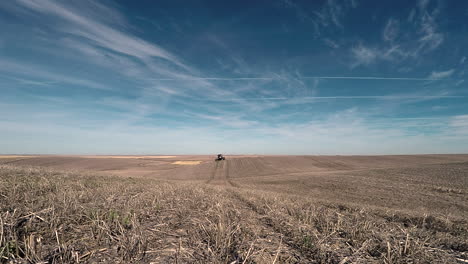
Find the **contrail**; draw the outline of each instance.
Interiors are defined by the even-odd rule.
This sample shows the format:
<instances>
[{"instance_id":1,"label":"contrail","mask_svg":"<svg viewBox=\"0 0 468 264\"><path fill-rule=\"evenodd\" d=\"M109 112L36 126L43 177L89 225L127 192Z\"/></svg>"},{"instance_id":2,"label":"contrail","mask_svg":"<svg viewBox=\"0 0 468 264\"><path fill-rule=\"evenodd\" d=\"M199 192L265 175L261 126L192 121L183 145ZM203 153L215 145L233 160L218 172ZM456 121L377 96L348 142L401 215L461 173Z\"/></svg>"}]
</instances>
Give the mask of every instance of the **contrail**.
<instances>
[{"instance_id":1,"label":"contrail","mask_svg":"<svg viewBox=\"0 0 468 264\"><path fill-rule=\"evenodd\" d=\"M427 99L450 98L464 98L467 96L416 96L418 95L412 96L393 96L390 95L386 96L324 96L302 97L272 97L250 98L243 98L221 99L201 99L204 101L218 101L222 102L237 101L273 101L278 100L276 101L293 100L310 100L333 99Z\"/></svg>"},{"instance_id":2,"label":"contrail","mask_svg":"<svg viewBox=\"0 0 468 264\"><path fill-rule=\"evenodd\" d=\"M431 78L424 78L390 77L385 77L363 76L303 76L301 77L293 77L296 79L334 79L357 80L382 80L405 81L435 81L452 80L454 79ZM163 81L169 81L192 80L202 80L225 81L232 81L255 80L283 80L286 78L276 77L236 77L232 78L222 77L189 77L185 78L151 78L148 80Z\"/></svg>"},{"instance_id":3,"label":"contrail","mask_svg":"<svg viewBox=\"0 0 468 264\"><path fill-rule=\"evenodd\" d=\"M355 76L357 77L349 76L306 76L301 78L306 79L345 79L354 80L352 79L359 80L394 80L415 81L435 81L444 80L448 80L450 79L432 78L416 78L396 77L380 77L360 76Z\"/></svg>"}]
</instances>

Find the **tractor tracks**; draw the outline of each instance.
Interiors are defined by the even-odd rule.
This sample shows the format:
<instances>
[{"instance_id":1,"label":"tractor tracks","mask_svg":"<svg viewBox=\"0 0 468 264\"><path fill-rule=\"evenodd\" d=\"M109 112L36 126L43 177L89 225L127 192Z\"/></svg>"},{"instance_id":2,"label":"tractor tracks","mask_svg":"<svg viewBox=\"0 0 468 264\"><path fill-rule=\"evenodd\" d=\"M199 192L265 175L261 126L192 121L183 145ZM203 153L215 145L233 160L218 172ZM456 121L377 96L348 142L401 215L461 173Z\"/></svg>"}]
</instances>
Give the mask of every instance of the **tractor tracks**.
<instances>
[{"instance_id":1,"label":"tractor tracks","mask_svg":"<svg viewBox=\"0 0 468 264\"><path fill-rule=\"evenodd\" d=\"M242 187L233 181L230 169L232 164L236 165L230 160L215 161L210 172L210 177L205 184L229 187L221 190L226 193L226 197L233 202L233 207L242 215L245 222L245 226L249 228L254 235L255 233L255 239L251 245L253 251L265 258L260 260L260 262L270 262L274 259L278 258L285 263L302 263L303 257L292 242L290 235L277 227L266 211L246 197L247 193L242 192Z\"/></svg>"},{"instance_id":2,"label":"tractor tracks","mask_svg":"<svg viewBox=\"0 0 468 264\"><path fill-rule=\"evenodd\" d=\"M227 160L225 166L225 174L224 172L225 178L224 178L228 184L229 185L235 187L239 187L239 185L237 183L233 182L231 177L230 176L230 167L231 161L229 160Z\"/></svg>"},{"instance_id":3,"label":"tractor tracks","mask_svg":"<svg viewBox=\"0 0 468 264\"><path fill-rule=\"evenodd\" d=\"M219 162L215 161L214 168L213 167L212 171L210 175L210 177L206 182L206 184L210 184L215 178L216 174L217 171L219 166Z\"/></svg>"},{"instance_id":4,"label":"tractor tracks","mask_svg":"<svg viewBox=\"0 0 468 264\"><path fill-rule=\"evenodd\" d=\"M229 160L225 160L221 161L215 161L214 167L211 172L210 177L206 182L206 184L224 185L226 186L239 187L230 177L230 167L231 161Z\"/></svg>"},{"instance_id":5,"label":"tractor tracks","mask_svg":"<svg viewBox=\"0 0 468 264\"><path fill-rule=\"evenodd\" d=\"M246 193L242 193L233 189L229 190L230 197L235 201L245 220L252 229L256 236L256 240L259 246L272 256L279 255L284 262L291 263L303 263L304 257L302 253L294 242L294 239L290 233L276 225L275 221L270 217L267 211L259 205L251 201L245 197Z\"/></svg>"}]
</instances>

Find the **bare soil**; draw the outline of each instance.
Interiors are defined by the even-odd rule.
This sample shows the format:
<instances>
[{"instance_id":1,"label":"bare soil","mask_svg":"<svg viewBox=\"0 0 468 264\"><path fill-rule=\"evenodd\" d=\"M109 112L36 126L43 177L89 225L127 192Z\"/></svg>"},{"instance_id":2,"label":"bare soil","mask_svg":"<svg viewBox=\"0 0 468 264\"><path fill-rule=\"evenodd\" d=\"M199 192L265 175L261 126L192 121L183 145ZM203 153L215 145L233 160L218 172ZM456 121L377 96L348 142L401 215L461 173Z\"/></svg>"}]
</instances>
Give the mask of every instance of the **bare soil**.
<instances>
[{"instance_id":1,"label":"bare soil","mask_svg":"<svg viewBox=\"0 0 468 264\"><path fill-rule=\"evenodd\" d=\"M228 156L227 160L215 162L213 156L0 156L0 263L306 263L468 263L468 155L338 156Z\"/></svg>"}]
</instances>

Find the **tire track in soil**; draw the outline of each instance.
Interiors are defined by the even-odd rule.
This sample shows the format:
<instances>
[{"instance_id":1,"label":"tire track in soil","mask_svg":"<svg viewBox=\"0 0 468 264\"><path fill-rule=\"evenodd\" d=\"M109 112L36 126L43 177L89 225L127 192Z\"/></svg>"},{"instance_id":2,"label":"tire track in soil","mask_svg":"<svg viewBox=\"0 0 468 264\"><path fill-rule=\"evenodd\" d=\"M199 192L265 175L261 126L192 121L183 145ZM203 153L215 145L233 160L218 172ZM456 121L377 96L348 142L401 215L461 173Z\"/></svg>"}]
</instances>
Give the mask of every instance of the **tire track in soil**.
<instances>
[{"instance_id":1,"label":"tire track in soil","mask_svg":"<svg viewBox=\"0 0 468 264\"><path fill-rule=\"evenodd\" d=\"M294 244L294 239L290 237L287 233L283 232L272 224L272 220L252 203L245 198L241 193L231 188L226 188L225 190L245 217L243 217L257 237L254 244L258 247L260 254L265 258L265 254L272 259L279 253L279 259L286 263L307 263L302 253L297 249L297 245ZM233 182L230 176L230 169L231 161L229 160L215 162L210 179L205 183L231 187L242 188L237 183Z\"/></svg>"},{"instance_id":2,"label":"tire track in soil","mask_svg":"<svg viewBox=\"0 0 468 264\"><path fill-rule=\"evenodd\" d=\"M339 255L338 251L334 252L329 256L321 256L328 259L315 259L317 254L316 249L304 247L300 239L298 239L298 234L294 232L291 228L294 225L284 225L282 220L276 221L264 211L264 209L259 208L256 204L250 201L239 193L235 191L231 191L232 197L244 205L239 204L240 208L245 208L255 214L259 221L263 226L268 227L271 232L277 236L280 235L282 239L283 245L282 250L283 256L289 260L287 263L338 263L337 258L341 258L342 261L344 255ZM286 260L279 263L286 263ZM348 263L346 262L338 262L341 263ZM300 223L296 223L297 226ZM293 262L289 261L293 260Z\"/></svg>"},{"instance_id":3,"label":"tire track in soil","mask_svg":"<svg viewBox=\"0 0 468 264\"><path fill-rule=\"evenodd\" d=\"M248 226L253 226L258 233L256 241L261 244L261 248L269 253L270 257L277 255L286 263L306 263L303 256L299 250L297 250L297 246L292 242L293 240L288 234L283 232L272 224L272 220L267 215L257 208L257 206L242 196L241 192L231 189L225 189L239 207L238 207L244 216L245 221L248 222ZM225 179L229 185L240 189L240 186L231 180L229 172L229 161L227 161L225 168Z\"/></svg>"},{"instance_id":4,"label":"tire track in soil","mask_svg":"<svg viewBox=\"0 0 468 264\"><path fill-rule=\"evenodd\" d=\"M216 173L219 166L219 162L217 161L215 161L214 167L210 176L210 177L206 182L206 184L210 184L215 178Z\"/></svg>"},{"instance_id":5,"label":"tire track in soil","mask_svg":"<svg viewBox=\"0 0 468 264\"><path fill-rule=\"evenodd\" d=\"M224 173L225 179L228 184L229 185L233 187L239 187L239 185L233 182L230 176L230 167L231 161L229 160L227 160L225 166L225 175Z\"/></svg>"},{"instance_id":6,"label":"tire track in soil","mask_svg":"<svg viewBox=\"0 0 468 264\"><path fill-rule=\"evenodd\" d=\"M239 192L232 190L227 190L234 201L235 199L239 209L245 217L245 221L249 223L248 226L255 227L256 235L258 236L256 240L262 249L267 249L265 250L272 258L278 253L278 249L280 249L279 256L284 263L308 263L293 241L295 240L288 235L288 234L277 228L272 224L272 220L264 213L263 213L252 203L245 198Z\"/></svg>"},{"instance_id":7,"label":"tire track in soil","mask_svg":"<svg viewBox=\"0 0 468 264\"><path fill-rule=\"evenodd\" d=\"M230 169L231 161L229 160L225 160L223 161L215 161L215 164L209 179L204 183L209 184L224 185L226 186L239 187L239 185L233 182L230 176Z\"/></svg>"}]
</instances>

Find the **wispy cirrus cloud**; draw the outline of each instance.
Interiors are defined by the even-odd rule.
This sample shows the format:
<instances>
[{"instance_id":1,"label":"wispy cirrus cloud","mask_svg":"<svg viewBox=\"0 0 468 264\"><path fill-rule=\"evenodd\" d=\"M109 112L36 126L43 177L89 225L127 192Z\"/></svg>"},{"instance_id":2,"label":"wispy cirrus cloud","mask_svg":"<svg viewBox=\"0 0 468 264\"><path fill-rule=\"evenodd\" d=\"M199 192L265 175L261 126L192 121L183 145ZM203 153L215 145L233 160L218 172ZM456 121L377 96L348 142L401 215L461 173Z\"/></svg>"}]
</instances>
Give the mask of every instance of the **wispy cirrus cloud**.
<instances>
[{"instance_id":1,"label":"wispy cirrus cloud","mask_svg":"<svg viewBox=\"0 0 468 264\"><path fill-rule=\"evenodd\" d=\"M329 47L333 49L337 49L341 47L340 46L337 42L332 40L333 39L325 38L323 40L325 44Z\"/></svg>"},{"instance_id":2,"label":"wispy cirrus cloud","mask_svg":"<svg viewBox=\"0 0 468 264\"><path fill-rule=\"evenodd\" d=\"M392 44L388 46L381 47L377 45L373 47L364 45L363 43L359 43L358 45L354 46L350 49L351 53L351 60L350 65L352 69L358 66L368 66L381 61L390 62L395 62L403 60L409 57L411 54L403 49L399 44Z\"/></svg>"},{"instance_id":3,"label":"wispy cirrus cloud","mask_svg":"<svg viewBox=\"0 0 468 264\"><path fill-rule=\"evenodd\" d=\"M464 64L464 63L466 60L466 56L463 56L460 60L460 64Z\"/></svg>"},{"instance_id":4,"label":"wispy cirrus cloud","mask_svg":"<svg viewBox=\"0 0 468 264\"><path fill-rule=\"evenodd\" d=\"M368 66L375 63L383 61L390 62L398 61L407 58L410 53L403 51L402 47L396 44L389 46L381 48L382 47L374 47L366 46L361 43L351 48L351 55L352 59L350 67L354 68L358 66Z\"/></svg>"},{"instance_id":5,"label":"wispy cirrus cloud","mask_svg":"<svg viewBox=\"0 0 468 264\"><path fill-rule=\"evenodd\" d=\"M394 18L390 18L384 28L382 35L383 39L386 41L392 42L393 41L397 38L399 33L399 29L400 25L399 24L399 20L398 20Z\"/></svg>"},{"instance_id":6,"label":"wispy cirrus cloud","mask_svg":"<svg viewBox=\"0 0 468 264\"><path fill-rule=\"evenodd\" d=\"M124 23L116 11L107 11L115 15L107 16L107 20L102 20L98 13L84 13L81 8L73 8L73 5L63 5L63 3L50 0L41 1L33 0L17 0L18 4L33 11L52 16L65 22L58 27L53 22L50 27L65 34L88 40L94 45L110 50L114 52L134 57L138 59L164 74L176 73L162 63L155 64L153 58L159 58L172 64L187 72L191 71L190 67L185 64L175 55L163 48L153 43L150 43L133 35L116 28L111 25L119 25L119 23ZM89 4L97 4L90 0ZM118 20L118 24L115 24L116 16ZM107 10L113 10L108 7ZM84 9L89 10L90 8Z\"/></svg>"},{"instance_id":7,"label":"wispy cirrus cloud","mask_svg":"<svg viewBox=\"0 0 468 264\"><path fill-rule=\"evenodd\" d=\"M378 58L378 50L372 48L366 47L362 45L358 45L358 46L351 48L352 56L354 57L354 61L351 67L355 67L361 65L369 65L375 62Z\"/></svg>"},{"instance_id":8,"label":"wispy cirrus cloud","mask_svg":"<svg viewBox=\"0 0 468 264\"><path fill-rule=\"evenodd\" d=\"M437 18L440 13L440 9L436 7L432 10L428 9L429 0L420 0L419 5L419 12L420 14L417 22L416 22L419 26L419 32L420 36L421 36L419 40L420 44L417 51L425 52L434 50L442 44L444 40L444 34L439 31L438 26L436 22Z\"/></svg>"},{"instance_id":9,"label":"wispy cirrus cloud","mask_svg":"<svg viewBox=\"0 0 468 264\"><path fill-rule=\"evenodd\" d=\"M248 124L241 120L236 129L217 128L212 126L194 127L185 125L175 128L137 124L129 124L106 120L91 120L77 113L68 112L62 117L63 123L52 122L50 118L45 121L37 116L32 117L22 104L17 111L24 111L24 120L0 120L0 131L3 135L8 136L9 140L0 142L3 151L15 153L15 146L21 142L34 143L31 139L25 139L29 132L34 132L34 140L45 140L49 137L63 141L59 148L51 150L49 145L33 144L23 149L29 153L58 153L97 154L124 154L161 153L188 154L211 153L221 150L231 154L243 154L247 153L264 154L390 154L415 153L450 153L464 151L462 142L467 142L462 133L466 130L466 116L450 116L438 118L386 118L374 119L367 116L356 108L349 108L325 117L297 124L279 123L268 125L259 123ZM114 142L126 142L132 146L126 149ZM42 115L60 118L54 113L43 112ZM216 116L207 116L207 119L220 119ZM206 145L200 152L200 142ZM221 116L222 122L229 120ZM85 141L80 135L86 134ZM159 140L153 140L156 134ZM420 130L414 132L414 127Z\"/></svg>"},{"instance_id":10,"label":"wispy cirrus cloud","mask_svg":"<svg viewBox=\"0 0 468 264\"><path fill-rule=\"evenodd\" d=\"M451 77L455 71L455 69L448 69L450 70L442 71L433 71L428 77L428 78L433 79L441 79Z\"/></svg>"},{"instance_id":11,"label":"wispy cirrus cloud","mask_svg":"<svg viewBox=\"0 0 468 264\"><path fill-rule=\"evenodd\" d=\"M50 81L34 80L30 78L30 76L26 77L29 79L17 77L9 75L0 75L0 78L4 78L4 79L16 81L20 84L28 85L33 86L49 86L59 83L56 81Z\"/></svg>"},{"instance_id":12,"label":"wispy cirrus cloud","mask_svg":"<svg viewBox=\"0 0 468 264\"><path fill-rule=\"evenodd\" d=\"M468 133L468 115L459 115L452 117L449 123L450 127L451 127L455 130L451 131L455 134L460 135L467 135Z\"/></svg>"},{"instance_id":13,"label":"wispy cirrus cloud","mask_svg":"<svg viewBox=\"0 0 468 264\"><path fill-rule=\"evenodd\" d=\"M42 25L53 31L60 32L65 36L56 44L61 44L68 57L84 64L101 67L109 71L124 75L128 82L136 83L138 89L134 92L140 97L139 104L148 104L144 98L153 98L153 103L157 103L171 96L197 97L201 96L214 98L228 96L232 98L238 97L234 92L221 89L210 83L210 79L192 78L198 71L185 63L177 56L156 44L148 42L132 34L125 31L129 27L119 12L109 7L101 8L101 4L92 1L74 2L67 5L57 1L49 0L42 1L30 0L16 0L17 5L37 13L28 14L40 14L64 22L59 27L54 20L41 19ZM30 64L22 62L16 62L16 67L6 67L10 73L27 72L35 76L54 81L58 79L65 82L77 84L84 84L94 88L102 88L95 80L74 78L59 75L56 68L49 71L41 71L23 70L33 68ZM153 76L183 80L175 85L168 86L149 78ZM111 14L102 20L103 11ZM246 109L258 108L259 107L247 104ZM94 7L98 5L97 11L90 12ZM140 114L148 115L152 113L148 111ZM14 9L15 12L21 12ZM182 101L183 104L189 104Z\"/></svg>"},{"instance_id":14,"label":"wispy cirrus cloud","mask_svg":"<svg viewBox=\"0 0 468 264\"><path fill-rule=\"evenodd\" d=\"M416 77L390 77L368 76L296 76L295 79L327 79L334 80L332 79L340 80L338 79L349 80L376 80L399 81L430 81L441 80L444 78ZM261 80L284 80L284 78L277 76L278 77L272 76L274 77L199 77L175 78L152 78L149 80L162 81L166 81L189 80L201 80L224 81L238 81Z\"/></svg>"},{"instance_id":15,"label":"wispy cirrus cloud","mask_svg":"<svg viewBox=\"0 0 468 264\"><path fill-rule=\"evenodd\" d=\"M435 50L443 44L445 37L444 33L440 30L438 22L439 17L442 11L438 3L431 5L431 0L422 0L417 3L415 8L412 9L407 20L394 17L389 17L383 27L381 34L383 43L375 43L371 45L362 41L357 45L353 46L350 50L352 60L350 64L352 68L359 66L368 66L374 63L383 61L394 63L399 63L410 60L419 60L422 54L426 54Z\"/></svg>"},{"instance_id":16,"label":"wispy cirrus cloud","mask_svg":"<svg viewBox=\"0 0 468 264\"><path fill-rule=\"evenodd\" d=\"M100 21L94 16L85 15L80 13L80 11L64 5L62 3L48 0L43 1L31 0L17 0L18 3L25 7L38 12L55 16L68 23L65 26L57 28L68 34L72 34L79 37L83 37L102 47L118 52L139 58L145 61L155 57L163 59L175 64L183 68L189 68L174 55L153 43L149 43L144 40L116 29Z\"/></svg>"},{"instance_id":17,"label":"wispy cirrus cloud","mask_svg":"<svg viewBox=\"0 0 468 264\"><path fill-rule=\"evenodd\" d=\"M362 10L354 9L366 3L327 0L317 3L285 1L289 15L261 25L242 23L250 20L249 11L256 14L265 10L233 10L231 20L238 21L225 26L224 16L197 17L207 14L190 8L187 16L179 16L179 10L163 10L174 21L185 19L194 24L193 32L179 31L151 12L153 19L135 18L132 12L125 16L127 2L116 3L87 0L63 2L56 0L16 0L0 4L16 15L18 26L12 26L9 35L14 37L16 28L23 28L19 38L22 42L8 43L0 63L4 89L10 94L0 100L0 110L8 114L0 117L0 134L9 141L0 143L0 149L10 149L31 139L59 138L68 145L60 147L63 152L97 152L92 142L102 143L107 151L118 153L114 142L129 142L124 152L173 152L186 153L221 151L284 153L292 154L329 153L356 153L360 147L365 153L394 153L439 150L447 144L438 138L442 135L454 136L452 149L462 149L456 140L464 139L461 134L451 135L446 128L463 127L463 118L454 115L453 109L466 101L466 92L452 85L462 85L464 74L452 65L464 64L464 59L457 58L455 63L435 66L422 63L423 56L442 47L446 36L439 25L442 9L432 1L422 2L414 7L413 16L410 21L402 19L407 13L389 12L390 18L368 18L381 23L353 33L359 23L348 23L351 15L361 16ZM403 73L385 69L385 63L420 69ZM281 34L289 34L290 38L273 41ZM40 32L41 42L29 37ZM420 116L435 111L442 116ZM434 107L449 102L455 102L454 106ZM442 33L443 41L437 44L437 35ZM19 43L23 48L15 50L13 46ZM280 25L288 28L287 32L281 31ZM426 142L437 142L428 147Z\"/></svg>"},{"instance_id":18,"label":"wispy cirrus cloud","mask_svg":"<svg viewBox=\"0 0 468 264\"><path fill-rule=\"evenodd\" d=\"M356 96L316 96L294 97L263 97L249 98L245 97L241 99L203 99L201 98L194 101L204 101L225 102L248 101L287 101L292 102L296 104L318 101L343 100L393 100L398 101L402 104L402 100L410 100L411 103L436 99L453 98L464 98L467 96L457 95L413 95L409 94L401 95L378 95Z\"/></svg>"},{"instance_id":19,"label":"wispy cirrus cloud","mask_svg":"<svg viewBox=\"0 0 468 264\"><path fill-rule=\"evenodd\" d=\"M340 29L344 28L342 20L343 18L349 10L356 8L358 4L356 0L341 1L329 0L325 1L319 10L308 10L300 5L297 1L289 0L284 0L283 2L286 7L292 9L296 12L296 16L302 21L311 23L314 27L314 32L316 36L320 36L323 32L325 30L330 27L335 27Z\"/></svg>"},{"instance_id":20,"label":"wispy cirrus cloud","mask_svg":"<svg viewBox=\"0 0 468 264\"><path fill-rule=\"evenodd\" d=\"M62 94L70 93L71 89L70 85L81 88L88 88L106 90L114 95L98 99L100 106L115 106L127 112L124 122L131 124L152 115L173 112L168 103L169 98L175 96L183 98L205 96L209 97L226 96L236 97L232 92L219 89L207 80L195 80L179 82L175 85L168 86L158 81L149 80L154 76L185 79L198 72L185 63L177 56L158 45L138 37L131 33L125 18L115 9L93 1L82 1L65 3L50 0L40 1L19 0L0 6L21 17L25 16L38 21L37 27L47 29L44 34L50 33L49 38L58 38L53 43L55 50L48 51L51 56L66 57L68 61L80 66L81 70L77 72L67 72L68 67L37 65L28 61L9 58L0 60L0 71L14 77L19 82L24 82L15 76L38 78L35 82L49 83L53 82L62 87ZM178 104L189 107L190 103L185 100L178 100ZM114 85L118 79L124 81L124 85ZM96 107L92 102L88 101L83 103L92 107ZM244 109L251 109L255 106L246 105ZM84 98L88 97L85 92Z\"/></svg>"},{"instance_id":21,"label":"wispy cirrus cloud","mask_svg":"<svg viewBox=\"0 0 468 264\"><path fill-rule=\"evenodd\" d=\"M331 24L332 24L337 27L343 27L342 23L341 22L341 17L343 16L344 12L344 8L340 3L333 0L328 0L322 8L323 9L319 12L315 12L315 14L319 18L318 20L321 25L325 27Z\"/></svg>"},{"instance_id":22,"label":"wispy cirrus cloud","mask_svg":"<svg viewBox=\"0 0 468 264\"><path fill-rule=\"evenodd\" d=\"M52 71L43 70L40 65L35 65L26 62L22 63L18 61L13 61L2 59L0 62L0 72L8 73L14 75L9 77L23 83L30 84L53 85L51 84L65 83L74 85L86 88L104 90L112 90L112 88L105 84L100 82L74 76L70 76L69 74L61 73L56 71L50 72ZM19 78L13 76L21 76L29 78L26 82L25 79ZM33 77L38 79L34 80L31 80Z\"/></svg>"}]
</instances>

